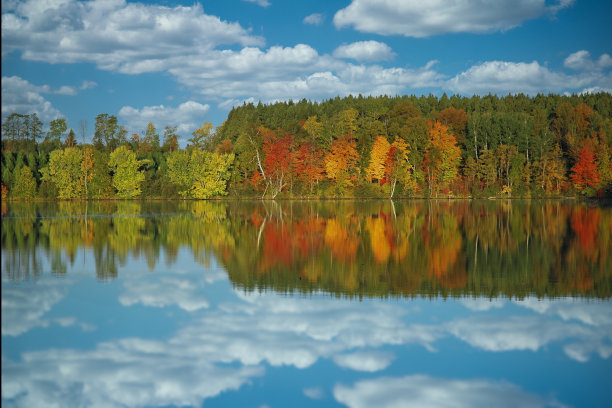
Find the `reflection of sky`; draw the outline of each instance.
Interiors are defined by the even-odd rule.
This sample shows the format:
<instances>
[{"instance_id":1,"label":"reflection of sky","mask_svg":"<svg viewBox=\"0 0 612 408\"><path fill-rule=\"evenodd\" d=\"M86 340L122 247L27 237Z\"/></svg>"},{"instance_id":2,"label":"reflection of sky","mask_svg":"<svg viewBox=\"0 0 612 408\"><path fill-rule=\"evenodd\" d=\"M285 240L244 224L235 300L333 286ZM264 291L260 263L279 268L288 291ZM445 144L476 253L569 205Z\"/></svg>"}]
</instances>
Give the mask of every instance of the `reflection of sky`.
<instances>
[{"instance_id":1,"label":"reflection of sky","mask_svg":"<svg viewBox=\"0 0 612 408\"><path fill-rule=\"evenodd\" d=\"M2 399L6 406L200 406L206 399L206 406L224 405L281 406L293 405L402 406L597 406L609 401L612 345L612 308L610 302L574 299L540 300L533 298L514 300L464 299L456 300L365 299L361 301L340 299L324 294L289 296L268 292L261 294L233 290L223 270L214 265L208 268L194 262L191 253L180 251L176 269L159 265L150 273L144 260L128 260L115 281L97 283L86 259L79 259L64 278L44 274L34 282L2 282Z\"/></svg>"}]
</instances>

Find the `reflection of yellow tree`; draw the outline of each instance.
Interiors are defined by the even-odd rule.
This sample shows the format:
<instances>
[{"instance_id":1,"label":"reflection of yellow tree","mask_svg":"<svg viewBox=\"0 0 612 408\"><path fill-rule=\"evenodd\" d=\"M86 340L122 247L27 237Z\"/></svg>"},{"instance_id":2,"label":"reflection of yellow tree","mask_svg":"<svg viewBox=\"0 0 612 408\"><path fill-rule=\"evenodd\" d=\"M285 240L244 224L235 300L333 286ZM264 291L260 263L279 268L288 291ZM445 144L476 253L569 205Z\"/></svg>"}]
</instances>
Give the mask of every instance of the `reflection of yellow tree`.
<instances>
[{"instance_id":1,"label":"reflection of yellow tree","mask_svg":"<svg viewBox=\"0 0 612 408\"><path fill-rule=\"evenodd\" d=\"M462 238L458 226L457 218L453 215L449 213L447 208L443 208L445 209L438 214L439 209L430 210L429 219L429 223L423 227L423 233L425 241L426 254L429 266L428 270L430 275L435 277L443 286L450 288L457 288L465 286L467 282L467 272L464 265L458 264L458 260L462 247Z\"/></svg>"},{"instance_id":2,"label":"reflection of yellow tree","mask_svg":"<svg viewBox=\"0 0 612 408\"><path fill-rule=\"evenodd\" d=\"M327 220L325 231L325 242L330 250L334 257L342 261L352 261L356 256L359 240L358 236L354 233L349 233L349 230L345 227L335 218L331 218Z\"/></svg>"},{"instance_id":3,"label":"reflection of yellow tree","mask_svg":"<svg viewBox=\"0 0 612 408\"><path fill-rule=\"evenodd\" d=\"M391 253L391 249L385 231L385 221L380 217L374 218L369 216L366 220L366 228L369 232L372 251L375 259L377 263L386 263Z\"/></svg>"}]
</instances>

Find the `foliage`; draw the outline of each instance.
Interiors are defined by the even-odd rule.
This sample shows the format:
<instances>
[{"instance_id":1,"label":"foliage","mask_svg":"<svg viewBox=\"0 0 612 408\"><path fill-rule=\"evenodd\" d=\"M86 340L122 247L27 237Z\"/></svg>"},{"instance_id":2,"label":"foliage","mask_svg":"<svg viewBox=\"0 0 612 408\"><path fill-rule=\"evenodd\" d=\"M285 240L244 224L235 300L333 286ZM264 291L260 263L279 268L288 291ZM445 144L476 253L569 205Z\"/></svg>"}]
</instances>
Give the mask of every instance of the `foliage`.
<instances>
[{"instance_id":1,"label":"foliage","mask_svg":"<svg viewBox=\"0 0 612 408\"><path fill-rule=\"evenodd\" d=\"M48 166L41 170L43 181L47 180L55 185L58 190L58 197L62 199L68 199L80 197L84 186L83 173L83 154L79 148L70 147L63 150L56 150L51 152Z\"/></svg>"},{"instance_id":2,"label":"foliage","mask_svg":"<svg viewBox=\"0 0 612 408\"><path fill-rule=\"evenodd\" d=\"M598 94L529 96L520 95L472 97L450 96L344 97L318 102L307 101L247 104L232 109L224 123L215 130L209 121L194 132L185 149L180 147L176 126L165 127L162 146L154 122L135 132L130 142L126 139L127 130L118 124L116 116L104 114L97 115L89 165L81 165L82 195L91 198L108 198L117 196L115 168L108 167L111 153L120 147L130 147L145 178L135 183L141 187L122 191L122 195L139 194L145 197L194 197L194 180L188 168L194 150L234 156L223 193L199 191L198 196L231 194L236 197L282 197L319 196L410 197L447 195L481 197L533 197L572 195L612 195L612 95L603 92ZM39 196L49 198L77 194L61 188L48 176L43 178L40 169L49 169L52 152L78 146L72 132L62 141L67 129L65 120L60 118L51 121L46 139L41 142L42 122L34 115L14 114L8 116L2 127L2 183L12 197L18 170L25 165L32 171ZM212 156L202 155L198 162L214 161ZM584 152L585 144L590 144L591 156Z\"/></svg>"},{"instance_id":3,"label":"foliage","mask_svg":"<svg viewBox=\"0 0 612 408\"><path fill-rule=\"evenodd\" d=\"M139 196L141 193L140 185L145 178L144 173L139 169L148 161L144 160L137 160L135 153L126 146L120 146L111 153L108 165L113 173L112 180L112 185L117 191L118 198L133 198Z\"/></svg>"}]
</instances>

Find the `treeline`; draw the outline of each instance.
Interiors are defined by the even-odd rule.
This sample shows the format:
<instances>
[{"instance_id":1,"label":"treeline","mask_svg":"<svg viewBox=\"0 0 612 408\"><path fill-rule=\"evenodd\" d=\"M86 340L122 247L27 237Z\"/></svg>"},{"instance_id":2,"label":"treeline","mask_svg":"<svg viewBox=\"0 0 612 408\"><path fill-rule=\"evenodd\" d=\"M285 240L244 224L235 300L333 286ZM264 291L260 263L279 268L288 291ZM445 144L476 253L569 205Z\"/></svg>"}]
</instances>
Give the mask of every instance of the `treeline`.
<instances>
[{"instance_id":1,"label":"treeline","mask_svg":"<svg viewBox=\"0 0 612 408\"><path fill-rule=\"evenodd\" d=\"M93 144L78 144L72 129L66 134L65 119L53 120L46 135L42 134L42 125L35 115L12 115L3 123L2 197L25 198L58 198L163 197L206 198L219 196L276 198L309 197L486 197L608 196L612 195L612 94L603 93L566 96L554 95L529 97L524 95L469 97L451 96L357 97L337 98L319 103L304 100L271 104L248 104L232 109L223 125L215 129L207 122L194 132L185 149L179 148L176 127L165 127L162 142L153 122L140 134L129 135L113 115L97 115Z\"/></svg>"}]
</instances>

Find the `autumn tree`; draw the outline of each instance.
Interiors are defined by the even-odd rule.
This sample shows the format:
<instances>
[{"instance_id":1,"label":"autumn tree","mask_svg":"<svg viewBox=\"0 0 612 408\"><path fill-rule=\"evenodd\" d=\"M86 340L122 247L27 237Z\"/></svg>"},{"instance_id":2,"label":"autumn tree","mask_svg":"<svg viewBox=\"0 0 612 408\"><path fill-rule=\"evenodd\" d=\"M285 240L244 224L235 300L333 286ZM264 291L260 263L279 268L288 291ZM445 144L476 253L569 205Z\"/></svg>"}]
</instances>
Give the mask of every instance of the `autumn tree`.
<instances>
[{"instance_id":1,"label":"autumn tree","mask_svg":"<svg viewBox=\"0 0 612 408\"><path fill-rule=\"evenodd\" d=\"M588 142L584 144L584 145L579 154L578 160L572 169L571 179L575 188L582 193L592 195L594 190L598 188L600 181L600 175L593 151L592 150L592 144Z\"/></svg>"},{"instance_id":2,"label":"autumn tree","mask_svg":"<svg viewBox=\"0 0 612 408\"><path fill-rule=\"evenodd\" d=\"M356 170L359 157L356 147L356 142L348 137L343 137L334 141L324 159L327 177L332 180L337 182L344 171L345 174L351 171Z\"/></svg>"},{"instance_id":3,"label":"autumn tree","mask_svg":"<svg viewBox=\"0 0 612 408\"><path fill-rule=\"evenodd\" d=\"M194 198L204 199L212 197L225 195L227 194L226 187L227 181L231 173L230 168L234 159L234 154L227 154L211 153L199 150L193 150L190 157L189 169L191 180L191 196Z\"/></svg>"},{"instance_id":4,"label":"autumn tree","mask_svg":"<svg viewBox=\"0 0 612 408\"><path fill-rule=\"evenodd\" d=\"M211 136L213 131L213 126L211 122L206 122L201 125L198 129L192 132L192 138L188 139L189 143L188 148L197 150L201 150L205 148L208 140Z\"/></svg>"},{"instance_id":5,"label":"autumn tree","mask_svg":"<svg viewBox=\"0 0 612 408\"><path fill-rule=\"evenodd\" d=\"M80 197L82 193L82 169L83 155L79 148L67 148L63 150L56 150L51 152L48 166L41 170L42 176L42 180L50 181L58 188L58 195L60 199L68 199Z\"/></svg>"},{"instance_id":6,"label":"autumn tree","mask_svg":"<svg viewBox=\"0 0 612 408\"><path fill-rule=\"evenodd\" d=\"M390 145L386 138L381 136L377 136L374 141L370 155L370 159L369 166L365 170L366 180L370 182L373 180L378 182L383 180L385 171L385 162L387 158L387 154L389 153Z\"/></svg>"},{"instance_id":7,"label":"autumn tree","mask_svg":"<svg viewBox=\"0 0 612 408\"><path fill-rule=\"evenodd\" d=\"M164 130L164 142L162 148L163 152L174 152L179 148L178 143L177 127L166 126Z\"/></svg>"},{"instance_id":8,"label":"autumn tree","mask_svg":"<svg viewBox=\"0 0 612 408\"><path fill-rule=\"evenodd\" d=\"M136 155L128 146L120 146L111 153L108 165L113 173L112 178L112 185L117 191L117 195L121 198L133 198L139 196L141 192L140 184L144 181L145 177L144 173L140 170L142 166L146 164L148 160L137 160Z\"/></svg>"},{"instance_id":9,"label":"autumn tree","mask_svg":"<svg viewBox=\"0 0 612 408\"><path fill-rule=\"evenodd\" d=\"M562 152L560 147L557 143L554 148L545 153L543 157L534 164L534 170L533 170L535 181L539 189L546 194L549 194L554 192L559 193L561 190L562 183L566 182L566 166L562 158Z\"/></svg>"},{"instance_id":10,"label":"autumn tree","mask_svg":"<svg viewBox=\"0 0 612 408\"><path fill-rule=\"evenodd\" d=\"M17 169L17 173L15 176L14 184L13 188L11 192L11 197L15 198L26 199L31 199L35 198L36 194L37 185L31 170L28 166L24 165Z\"/></svg>"},{"instance_id":11,"label":"autumn tree","mask_svg":"<svg viewBox=\"0 0 612 408\"><path fill-rule=\"evenodd\" d=\"M193 198L204 199L212 197L226 195L226 185L231 173L231 168L234 158L234 154L227 154L211 153L206 151L193 149L189 152L180 150L171 153L167 160L169 180L179 188L179 194L186 198Z\"/></svg>"},{"instance_id":12,"label":"autumn tree","mask_svg":"<svg viewBox=\"0 0 612 408\"><path fill-rule=\"evenodd\" d=\"M444 125L448 126L449 130L456 136L457 142L459 144L463 143L466 139L467 131L467 125L469 118L468 114L464 110L453 107L449 107L439 112L437 120Z\"/></svg>"},{"instance_id":13,"label":"autumn tree","mask_svg":"<svg viewBox=\"0 0 612 408\"><path fill-rule=\"evenodd\" d=\"M88 185L89 181L93 174L94 167L95 161L93 148L89 147L85 147L83 150L83 159L81 163L81 167L83 178L83 182L85 193L85 197L88 197Z\"/></svg>"},{"instance_id":14,"label":"autumn tree","mask_svg":"<svg viewBox=\"0 0 612 408\"><path fill-rule=\"evenodd\" d=\"M276 137L271 134L264 139L263 151L265 155L263 166L267 183L266 188L270 188L271 199L274 199L283 189L287 185L288 179L291 175L292 169L291 152L291 148L293 141L293 137L289 134L282 137Z\"/></svg>"},{"instance_id":15,"label":"autumn tree","mask_svg":"<svg viewBox=\"0 0 612 408\"><path fill-rule=\"evenodd\" d=\"M152 150L154 151L158 150L160 146L160 142L159 135L157 132L156 128L152 122L148 122L145 132L144 143L147 147L148 152Z\"/></svg>"},{"instance_id":16,"label":"autumn tree","mask_svg":"<svg viewBox=\"0 0 612 408\"><path fill-rule=\"evenodd\" d=\"M309 117L304 123L302 127L307 133L309 136L311 145L313 146L317 144L326 144L323 139L323 125L318 119L317 115Z\"/></svg>"},{"instance_id":17,"label":"autumn tree","mask_svg":"<svg viewBox=\"0 0 612 408\"><path fill-rule=\"evenodd\" d=\"M391 184L391 189L390 198L393 198L398 180L404 186L404 190L408 192L415 192L418 188L414 174L414 165L411 164L408 156L410 151L406 142L400 138L396 138L396 139L391 146L386 156L383 182Z\"/></svg>"},{"instance_id":18,"label":"autumn tree","mask_svg":"<svg viewBox=\"0 0 612 408\"><path fill-rule=\"evenodd\" d=\"M458 168L461 157L460 149L456 144L456 140L454 136L448 132L448 127L436 121L431 127L429 132L430 138L430 143L426 153L423 165L430 194L436 193L441 188L447 187L456 177L458 173Z\"/></svg>"},{"instance_id":19,"label":"autumn tree","mask_svg":"<svg viewBox=\"0 0 612 408\"><path fill-rule=\"evenodd\" d=\"M303 181L308 185L310 192L312 192L316 184L323 179L325 170L323 161L324 153L322 149L316 149L309 141L301 144L298 150L294 154L294 171L299 179Z\"/></svg>"}]
</instances>

